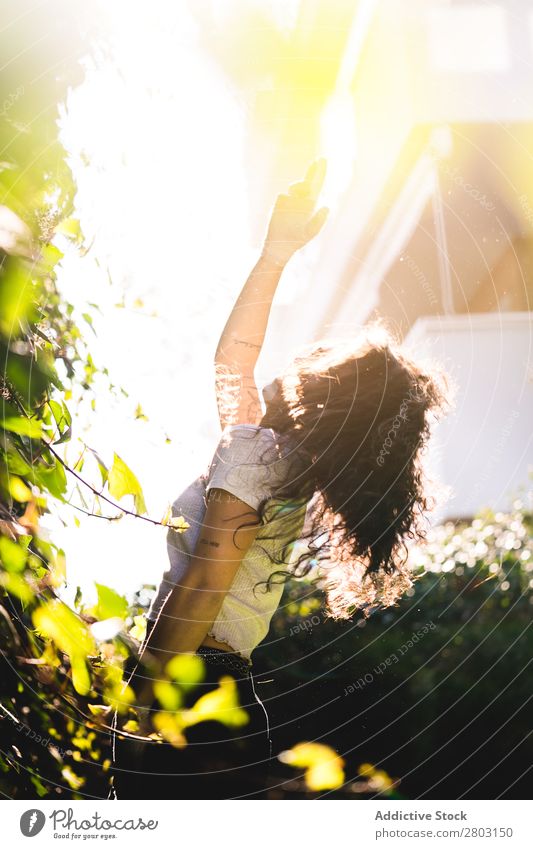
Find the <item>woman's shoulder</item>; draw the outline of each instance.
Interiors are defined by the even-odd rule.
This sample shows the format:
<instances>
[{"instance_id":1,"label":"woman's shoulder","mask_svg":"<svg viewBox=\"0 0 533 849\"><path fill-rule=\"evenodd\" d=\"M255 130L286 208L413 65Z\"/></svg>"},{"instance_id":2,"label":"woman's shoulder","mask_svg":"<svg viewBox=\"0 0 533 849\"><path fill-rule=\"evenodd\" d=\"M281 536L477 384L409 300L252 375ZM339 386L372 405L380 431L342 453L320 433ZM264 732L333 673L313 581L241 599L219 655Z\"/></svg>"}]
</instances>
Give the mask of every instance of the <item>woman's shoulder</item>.
<instances>
[{"instance_id":1,"label":"woman's shoulder","mask_svg":"<svg viewBox=\"0 0 533 849\"><path fill-rule=\"evenodd\" d=\"M222 432L217 448L217 452L230 450L231 456L237 459L241 456L250 460L256 459L259 461L265 451L271 455L270 459L274 459L275 450L279 443L278 435L270 428L246 423L239 423L226 426Z\"/></svg>"},{"instance_id":2,"label":"woman's shoulder","mask_svg":"<svg viewBox=\"0 0 533 849\"><path fill-rule=\"evenodd\" d=\"M238 433L242 431L246 432L267 433L275 433L271 428L267 428L260 425L244 423L238 423L236 424L229 424L224 428L223 433L229 432L230 433Z\"/></svg>"},{"instance_id":3,"label":"woman's shoulder","mask_svg":"<svg viewBox=\"0 0 533 849\"><path fill-rule=\"evenodd\" d=\"M249 440L256 442L269 443L274 443L279 441L279 435L271 428L264 427L259 425L244 423L227 425L222 432L221 440L225 441L234 439Z\"/></svg>"},{"instance_id":4,"label":"woman's shoulder","mask_svg":"<svg viewBox=\"0 0 533 849\"><path fill-rule=\"evenodd\" d=\"M224 444L234 441L252 446L256 445L262 448L269 446L276 450L279 458L295 450L294 438L290 435L276 431L272 428L259 425L244 423L230 424L225 427L220 438L220 442Z\"/></svg>"},{"instance_id":5,"label":"woman's shoulder","mask_svg":"<svg viewBox=\"0 0 533 849\"><path fill-rule=\"evenodd\" d=\"M294 463L300 466L309 462L305 451L297 442L292 434L280 433L272 428L259 425L244 423L226 425L222 434L217 451L230 455L233 460L237 461L241 458L246 461L269 466L273 465L281 471Z\"/></svg>"}]
</instances>

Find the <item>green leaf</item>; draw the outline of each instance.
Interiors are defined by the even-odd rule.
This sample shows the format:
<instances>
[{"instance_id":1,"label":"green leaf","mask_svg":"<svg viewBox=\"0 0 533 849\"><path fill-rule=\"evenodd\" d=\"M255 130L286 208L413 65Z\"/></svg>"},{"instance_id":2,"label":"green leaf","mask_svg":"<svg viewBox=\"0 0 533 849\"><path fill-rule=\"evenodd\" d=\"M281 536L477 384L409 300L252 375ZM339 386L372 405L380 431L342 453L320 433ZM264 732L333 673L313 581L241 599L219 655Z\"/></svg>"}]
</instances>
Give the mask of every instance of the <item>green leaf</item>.
<instances>
[{"instance_id":1,"label":"green leaf","mask_svg":"<svg viewBox=\"0 0 533 849\"><path fill-rule=\"evenodd\" d=\"M31 588L20 574L5 572L7 573L0 574L0 585L9 593L17 597L24 604L28 604L34 599L34 594Z\"/></svg>"},{"instance_id":2,"label":"green leaf","mask_svg":"<svg viewBox=\"0 0 533 849\"><path fill-rule=\"evenodd\" d=\"M64 256L63 252L54 245L50 243L45 245L41 245L40 252L40 260L46 271L52 271L54 267Z\"/></svg>"},{"instance_id":3,"label":"green leaf","mask_svg":"<svg viewBox=\"0 0 533 849\"><path fill-rule=\"evenodd\" d=\"M36 481L49 491L51 495L57 498L61 498L67 487L67 480L65 471L63 466L59 460L55 460L54 466L49 469L40 469L34 473Z\"/></svg>"},{"instance_id":4,"label":"green leaf","mask_svg":"<svg viewBox=\"0 0 533 849\"><path fill-rule=\"evenodd\" d=\"M108 479L108 471L107 467L104 462L96 451L88 446L87 446L90 452L92 453L96 460L98 465L102 480L102 485L106 483Z\"/></svg>"},{"instance_id":5,"label":"green leaf","mask_svg":"<svg viewBox=\"0 0 533 849\"><path fill-rule=\"evenodd\" d=\"M82 317L85 321L90 327L94 334L96 335L96 331L94 330L93 323L93 319L90 313L84 313L83 312Z\"/></svg>"},{"instance_id":6,"label":"green leaf","mask_svg":"<svg viewBox=\"0 0 533 849\"><path fill-rule=\"evenodd\" d=\"M108 705L98 704L93 704L89 703L88 707L92 715L97 716L105 716L109 714L112 708Z\"/></svg>"},{"instance_id":7,"label":"green leaf","mask_svg":"<svg viewBox=\"0 0 533 849\"><path fill-rule=\"evenodd\" d=\"M65 402L62 402L62 408L64 417L68 427L70 427L72 423L72 418L69 410Z\"/></svg>"},{"instance_id":8,"label":"green leaf","mask_svg":"<svg viewBox=\"0 0 533 849\"><path fill-rule=\"evenodd\" d=\"M54 443L55 445L64 443L70 440L72 436L72 429L71 427L67 427L67 428L63 433L60 438L55 441Z\"/></svg>"},{"instance_id":9,"label":"green leaf","mask_svg":"<svg viewBox=\"0 0 533 849\"><path fill-rule=\"evenodd\" d=\"M20 355L7 348L0 343L0 347L3 377L9 382L25 407L32 407L38 405L43 394L49 392L50 386L50 375L46 367L44 359L37 354L36 358ZM7 418L6 410L2 409L2 418Z\"/></svg>"},{"instance_id":10,"label":"green leaf","mask_svg":"<svg viewBox=\"0 0 533 849\"><path fill-rule=\"evenodd\" d=\"M140 403L138 403L135 410L134 415L135 419L146 421L148 421L148 417L145 414Z\"/></svg>"},{"instance_id":11,"label":"green leaf","mask_svg":"<svg viewBox=\"0 0 533 849\"><path fill-rule=\"evenodd\" d=\"M83 656L77 655L70 656L72 675L72 680L74 688L80 695L87 695L89 692L91 687L91 683L89 674L85 660Z\"/></svg>"},{"instance_id":12,"label":"green leaf","mask_svg":"<svg viewBox=\"0 0 533 849\"><path fill-rule=\"evenodd\" d=\"M62 775L69 785L72 790L78 790L82 787L85 782L85 778L78 776L68 765L62 768Z\"/></svg>"},{"instance_id":13,"label":"green leaf","mask_svg":"<svg viewBox=\"0 0 533 849\"><path fill-rule=\"evenodd\" d=\"M61 423L63 418L62 405L53 399L49 399L48 404L58 427L61 431Z\"/></svg>"},{"instance_id":14,"label":"green leaf","mask_svg":"<svg viewBox=\"0 0 533 849\"><path fill-rule=\"evenodd\" d=\"M27 552L24 548L5 536L0 536L0 558L4 567L10 572L21 572L24 568L27 558Z\"/></svg>"},{"instance_id":15,"label":"green leaf","mask_svg":"<svg viewBox=\"0 0 533 849\"><path fill-rule=\"evenodd\" d=\"M67 218L59 222L55 228L56 232L75 240L80 240L82 237L80 223L78 219L72 218Z\"/></svg>"},{"instance_id":16,"label":"green leaf","mask_svg":"<svg viewBox=\"0 0 533 849\"><path fill-rule=\"evenodd\" d=\"M69 657L72 669L73 685L78 693L85 695L90 691L90 678L87 666L87 655L95 655L96 649L95 642L86 624L71 610L61 601L55 599L38 607L32 614L32 619L36 628L41 635L53 641L58 649L66 653Z\"/></svg>"},{"instance_id":17,"label":"green leaf","mask_svg":"<svg viewBox=\"0 0 533 849\"><path fill-rule=\"evenodd\" d=\"M7 274L4 274L0 283L0 331L6 339L18 338L22 335L24 326L35 317L34 301L35 297L35 286L30 271L20 262L11 262L8 267Z\"/></svg>"},{"instance_id":18,"label":"green leaf","mask_svg":"<svg viewBox=\"0 0 533 849\"><path fill-rule=\"evenodd\" d=\"M142 643L145 639L147 628L147 617L143 614L141 614L133 617L134 626L130 629L128 633L132 638L137 640Z\"/></svg>"},{"instance_id":19,"label":"green leaf","mask_svg":"<svg viewBox=\"0 0 533 849\"><path fill-rule=\"evenodd\" d=\"M182 533L190 527L189 523L185 520L183 516L179 516L168 519L162 523L166 525L178 533Z\"/></svg>"},{"instance_id":20,"label":"green leaf","mask_svg":"<svg viewBox=\"0 0 533 849\"><path fill-rule=\"evenodd\" d=\"M109 492L111 496L119 500L126 495L132 495L134 499L135 508L138 513L142 514L147 512L147 510L141 485L135 475L123 460L115 453L114 458L113 465L109 473L108 484Z\"/></svg>"},{"instance_id":21,"label":"green leaf","mask_svg":"<svg viewBox=\"0 0 533 849\"><path fill-rule=\"evenodd\" d=\"M95 610L95 616L100 620L116 617L124 619L128 616L128 604L126 599L111 588L95 582L98 596L98 601Z\"/></svg>"},{"instance_id":22,"label":"green leaf","mask_svg":"<svg viewBox=\"0 0 533 849\"><path fill-rule=\"evenodd\" d=\"M31 782L35 788L38 796L43 797L49 793L49 789L44 785L38 776L32 775L30 778Z\"/></svg>"},{"instance_id":23,"label":"green leaf","mask_svg":"<svg viewBox=\"0 0 533 849\"><path fill-rule=\"evenodd\" d=\"M292 749L281 752L278 756L280 761L298 769L305 769L305 781L308 788L313 791L320 791L340 787L344 781L344 760L338 755L336 751L327 745L313 742L303 742L295 745Z\"/></svg>"},{"instance_id":24,"label":"green leaf","mask_svg":"<svg viewBox=\"0 0 533 849\"><path fill-rule=\"evenodd\" d=\"M10 494L13 499L21 503L26 503L32 498L32 492L21 478L15 475L10 475L8 481L8 489Z\"/></svg>"},{"instance_id":25,"label":"green leaf","mask_svg":"<svg viewBox=\"0 0 533 849\"><path fill-rule=\"evenodd\" d=\"M170 682L162 681L156 681L153 685L153 690L154 694L164 710L175 711L181 707L183 702L181 694L178 688Z\"/></svg>"},{"instance_id":26,"label":"green leaf","mask_svg":"<svg viewBox=\"0 0 533 849\"><path fill-rule=\"evenodd\" d=\"M64 403L60 403L50 398L48 402L58 429L60 436L60 438L55 441L54 444L60 444L69 440L72 434L71 427L71 417L69 411Z\"/></svg>"},{"instance_id":27,"label":"green leaf","mask_svg":"<svg viewBox=\"0 0 533 849\"><path fill-rule=\"evenodd\" d=\"M6 458L6 465L10 474L27 476L31 474L33 468L18 454L13 454L9 453Z\"/></svg>"},{"instance_id":28,"label":"green leaf","mask_svg":"<svg viewBox=\"0 0 533 849\"><path fill-rule=\"evenodd\" d=\"M35 626L41 634L53 640L59 649L69 654L95 654L95 643L86 624L65 604L59 600L55 599L42 605L34 611L32 618Z\"/></svg>"},{"instance_id":29,"label":"green leaf","mask_svg":"<svg viewBox=\"0 0 533 849\"><path fill-rule=\"evenodd\" d=\"M196 655L181 654L174 657L166 664L165 670L169 677L179 684L182 689L187 692L195 688L204 678L205 673L203 660Z\"/></svg>"},{"instance_id":30,"label":"green leaf","mask_svg":"<svg viewBox=\"0 0 533 849\"><path fill-rule=\"evenodd\" d=\"M42 423L40 420L18 417L9 417L3 419L0 424L4 429L22 436L27 436L31 438L42 438Z\"/></svg>"},{"instance_id":31,"label":"green leaf","mask_svg":"<svg viewBox=\"0 0 533 849\"><path fill-rule=\"evenodd\" d=\"M169 504L161 520L161 524L165 526L168 525L169 520L172 518L172 508Z\"/></svg>"},{"instance_id":32,"label":"green leaf","mask_svg":"<svg viewBox=\"0 0 533 849\"><path fill-rule=\"evenodd\" d=\"M183 711L181 718L184 727L189 727L205 721L215 720L231 728L237 728L246 725L249 721L249 714L239 705L237 685L234 678L227 676L221 676L219 683L219 687L200 697L190 709Z\"/></svg>"}]
</instances>

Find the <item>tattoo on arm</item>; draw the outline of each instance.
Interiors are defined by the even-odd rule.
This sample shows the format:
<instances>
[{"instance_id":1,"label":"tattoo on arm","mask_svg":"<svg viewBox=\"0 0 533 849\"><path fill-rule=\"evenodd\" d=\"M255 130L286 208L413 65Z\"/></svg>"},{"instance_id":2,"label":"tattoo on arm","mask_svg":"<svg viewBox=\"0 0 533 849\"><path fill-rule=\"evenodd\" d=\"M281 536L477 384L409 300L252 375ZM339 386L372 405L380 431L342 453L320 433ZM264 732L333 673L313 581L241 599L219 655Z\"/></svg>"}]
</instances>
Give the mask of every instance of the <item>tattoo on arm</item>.
<instances>
[{"instance_id":1,"label":"tattoo on arm","mask_svg":"<svg viewBox=\"0 0 533 849\"><path fill-rule=\"evenodd\" d=\"M254 398L248 406L247 415L250 422L254 422L263 415L261 406L259 401Z\"/></svg>"},{"instance_id":2,"label":"tattoo on arm","mask_svg":"<svg viewBox=\"0 0 533 849\"><path fill-rule=\"evenodd\" d=\"M245 373L236 365L217 363L215 374L215 385L219 414L222 426L235 423L238 419L239 409L243 412L250 423L258 422L263 415L260 399L259 401L254 375L249 373Z\"/></svg>"},{"instance_id":3,"label":"tattoo on arm","mask_svg":"<svg viewBox=\"0 0 533 849\"><path fill-rule=\"evenodd\" d=\"M261 350L262 345L252 343L248 341L244 340L236 339L234 340L235 344L238 344L246 346L244 347L252 348L257 350Z\"/></svg>"},{"instance_id":4,"label":"tattoo on arm","mask_svg":"<svg viewBox=\"0 0 533 849\"><path fill-rule=\"evenodd\" d=\"M220 543L213 540L209 540L208 538L201 538L200 540L200 544L202 544L218 548L220 545Z\"/></svg>"}]
</instances>

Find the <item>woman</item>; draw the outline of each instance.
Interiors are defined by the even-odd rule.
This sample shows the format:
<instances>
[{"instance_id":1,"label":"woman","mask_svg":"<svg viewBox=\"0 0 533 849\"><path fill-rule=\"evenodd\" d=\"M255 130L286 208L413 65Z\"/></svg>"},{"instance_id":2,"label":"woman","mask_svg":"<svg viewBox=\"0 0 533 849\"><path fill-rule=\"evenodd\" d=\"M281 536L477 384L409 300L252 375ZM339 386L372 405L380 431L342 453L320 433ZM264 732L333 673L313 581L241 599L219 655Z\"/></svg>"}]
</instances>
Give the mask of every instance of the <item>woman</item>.
<instances>
[{"instance_id":1,"label":"woman","mask_svg":"<svg viewBox=\"0 0 533 849\"><path fill-rule=\"evenodd\" d=\"M217 400L223 434L207 473L196 480L174 503L174 515L182 515L190 525L183 535L169 530L170 569L166 572L150 612L148 634L143 650L150 663L142 676L138 670L131 682L138 698L142 732L151 732L150 711L157 707L152 680L168 679L167 662L176 655L198 654L206 664L203 683L190 692L188 704L228 682L236 682L240 703L250 718L245 726L232 728L228 710L228 722L201 722L186 730L187 747L180 749L167 745L146 745L137 760L124 758L116 780L126 797L213 798L260 797L270 753L268 718L256 692L251 666L251 652L266 635L287 575L314 572L324 589L330 614L339 617L393 603L412 584L405 563L405 540L421 534L418 520L429 506L424 490L420 454L429 434L430 414L439 411L444 397L436 379L405 357L382 328L374 326L349 343L314 346L300 356L263 392L267 410L263 414L253 372L263 343L272 301L284 267L291 257L321 230L328 210L313 211L324 178L325 162L313 163L304 180L277 198L262 254L245 285L226 324L215 356ZM142 775L142 790L133 784Z\"/></svg>"}]
</instances>

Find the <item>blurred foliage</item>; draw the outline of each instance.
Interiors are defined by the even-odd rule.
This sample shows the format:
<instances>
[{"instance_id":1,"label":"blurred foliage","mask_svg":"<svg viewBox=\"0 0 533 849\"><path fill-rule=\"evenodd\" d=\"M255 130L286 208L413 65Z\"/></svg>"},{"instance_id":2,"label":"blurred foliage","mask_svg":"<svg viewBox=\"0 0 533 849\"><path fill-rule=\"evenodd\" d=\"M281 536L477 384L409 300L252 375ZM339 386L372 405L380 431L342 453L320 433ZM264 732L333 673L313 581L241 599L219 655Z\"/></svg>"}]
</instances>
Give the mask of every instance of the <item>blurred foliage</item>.
<instances>
[{"instance_id":1,"label":"blurred foliage","mask_svg":"<svg viewBox=\"0 0 533 849\"><path fill-rule=\"evenodd\" d=\"M112 717L117 710L120 728L129 735L138 730L133 691L126 681L147 628L140 595L131 604L111 587L96 583L97 603L87 607L78 591L73 610L57 596L66 578L65 554L41 532L38 518L61 502L102 517L102 502L138 516L147 512L140 480L116 452L109 467L95 450L84 444L73 468L68 467L63 449L73 437L74 388L79 387L79 397L90 391L96 376L108 370L98 368L77 325L74 308L57 288L57 267L64 255L59 245L85 250L79 223L73 216L75 185L58 134L58 112L70 86L81 81L80 55L91 48L81 32L82 4L52 0L35 9L27 2L7 3L5 20L10 22L0 33L0 50L5 61L0 82L0 136L3 158L0 164L0 421L0 635L3 663L0 687L0 793L9 798L107 796L110 788ZM158 683L159 704L176 712L170 718L163 712L154 715L154 735L182 747L184 729L213 718L237 728L249 721L239 704L234 679L222 678L219 687L185 708L185 696L204 677L200 658L175 658L169 662L167 679ZM162 522L147 518L152 524L168 526L182 534L189 524L168 511ZM90 458L100 478L98 487L80 476ZM119 508L115 501L132 497L134 511ZM81 507L72 500L67 485L74 482ZM81 318L92 329L92 314L83 312ZM52 6L57 14L57 21L50 16ZM92 493L91 504L83 496Z\"/></svg>"},{"instance_id":2,"label":"blurred foliage","mask_svg":"<svg viewBox=\"0 0 533 849\"><path fill-rule=\"evenodd\" d=\"M39 532L39 518L56 500L67 501L67 472L59 451L71 439L73 423L68 404L78 365L84 390L88 389L96 369L74 318L74 309L58 291L56 269L64 254L57 243L82 247L83 237L73 211L75 187L58 132L59 107L69 87L82 81L81 57L86 48L81 29L83 19L81 3L55 2L53 17L50 2L38 7L18 0L3 5L5 25L0 34L3 67L0 82L0 344L0 377L2 441L0 447L0 637L4 654L0 690L0 789L6 797L67 796L105 793L110 762L108 733L99 733L99 724L114 706L125 711L132 695L123 685L123 665L129 653L128 641L117 636L131 612L121 597L108 588L99 586L97 608L86 612L70 610L55 594L65 579L65 554ZM105 638L95 619L105 620L115 617L114 641ZM122 495L129 491L139 498L138 481L134 491L123 467Z\"/></svg>"},{"instance_id":3,"label":"blurred foliage","mask_svg":"<svg viewBox=\"0 0 533 849\"><path fill-rule=\"evenodd\" d=\"M69 85L81 80L82 39L74 19L76 2L54 23L45 4L37 7L18 1L4 4L4 26L0 34L3 67L0 82L0 136L2 155L0 165L0 379L2 435L0 450L0 580L2 595L0 607L0 637L3 649L3 665L0 689L0 789L7 797L71 796L83 787L94 788L94 776L109 769L90 723L86 723L75 693L87 694L90 689L89 665L98 653L87 622L56 599L56 590L65 579L64 553L39 534L38 523L51 498L64 499L67 486L66 471L51 446L69 440L72 421L65 400L75 364L86 357L79 330L73 320L73 307L62 299L57 288L55 269L63 254L53 241L57 229L74 242L82 242L78 224L72 218L75 187L57 132L58 103L64 99Z\"/></svg>"},{"instance_id":4,"label":"blurred foliage","mask_svg":"<svg viewBox=\"0 0 533 849\"><path fill-rule=\"evenodd\" d=\"M327 745L317 743L306 742L297 744L289 750L280 753L278 757L280 761L298 769L305 769L304 777L305 783L309 790L316 791L335 789L343 785L344 777L344 761L338 754Z\"/></svg>"}]
</instances>

